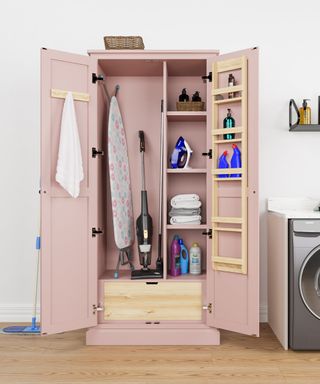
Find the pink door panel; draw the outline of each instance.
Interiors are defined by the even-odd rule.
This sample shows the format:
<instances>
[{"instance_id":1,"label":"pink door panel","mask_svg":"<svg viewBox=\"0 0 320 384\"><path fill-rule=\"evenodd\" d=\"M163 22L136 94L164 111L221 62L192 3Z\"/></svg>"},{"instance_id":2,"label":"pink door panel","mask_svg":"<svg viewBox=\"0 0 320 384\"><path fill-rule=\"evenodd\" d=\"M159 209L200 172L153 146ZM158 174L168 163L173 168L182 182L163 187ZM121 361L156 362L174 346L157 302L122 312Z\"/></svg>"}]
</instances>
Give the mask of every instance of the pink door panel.
<instances>
[{"instance_id":1,"label":"pink door panel","mask_svg":"<svg viewBox=\"0 0 320 384\"><path fill-rule=\"evenodd\" d=\"M247 228L248 234L248 267L247 274L242 274L212 269L211 263L208 264L208 282L207 291L208 303L212 303L212 313L207 313L207 324L211 326L250 335L259 335L259 215L258 192L258 79L258 49L250 49L229 54L218 56L214 61L221 61L239 57L246 56L248 65L248 162L248 224ZM236 185L231 182L221 186L221 188L230 188L230 194L227 189L224 194L225 198L221 202L221 212L228 216L228 209L236 201L237 193ZM226 247L219 250L223 256L229 256L236 257L236 244L240 244L240 233L222 234L231 241L225 243ZM212 255L211 242L208 239L208 254ZM241 84L241 74L235 73L236 78ZM211 212L210 197L208 211Z\"/></svg>"},{"instance_id":2,"label":"pink door panel","mask_svg":"<svg viewBox=\"0 0 320 384\"><path fill-rule=\"evenodd\" d=\"M96 146L96 86L91 80L95 65L94 59L89 57L42 49L41 54L41 248L41 326L43 334L50 334L97 325L97 316L93 310L93 305L97 305L97 252L96 245L97 239L91 235L92 228L97 226L97 201L96 197L97 179L97 161L91 157L91 148ZM84 174L84 179L81 183L80 196L76 199L72 198L55 180L55 176L59 142L61 118L64 99L60 99L51 97L51 89L88 93L91 99L87 102L74 100L81 146Z\"/></svg>"}]
</instances>

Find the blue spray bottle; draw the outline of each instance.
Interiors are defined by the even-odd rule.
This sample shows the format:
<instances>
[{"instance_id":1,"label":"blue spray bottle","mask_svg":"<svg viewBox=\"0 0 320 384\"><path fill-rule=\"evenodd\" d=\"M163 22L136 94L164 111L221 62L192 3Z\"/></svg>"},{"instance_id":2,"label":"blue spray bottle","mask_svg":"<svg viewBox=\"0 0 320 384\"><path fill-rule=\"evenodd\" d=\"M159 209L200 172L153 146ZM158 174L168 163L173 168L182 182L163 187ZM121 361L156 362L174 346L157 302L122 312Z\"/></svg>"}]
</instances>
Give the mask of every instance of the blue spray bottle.
<instances>
[{"instance_id":1,"label":"blue spray bottle","mask_svg":"<svg viewBox=\"0 0 320 384\"><path fill-rule=\"evenodd\" d=\"M228 155L228 151L224 151L222 155L220 156L218 164L218 168L221 169L229 168L229 165L227 161L226 156ZM219 174L218 177L221 178L226 178L230 176L226 174L225 174Z\"/></svg>"},{"instance_id":2,"label":"blue spray bottle","mask_svg":"<svg viewBox=\"0 0 320 384\"><path fill-rule=\"evenodd\" d=\"M179 239L180 251L180 262L181 274L186 274L188 273L189 261L189 256L188 251L184 244L182 239Z\"/></svg>"},{"instance_id":3,"label":"blue spray bottle","mask_svg":"<svg viewBox=\"0 0 320 384\"><path fill-rule=\"evenodd\" d=\"M231 160L231 168L241 168L241 153L239 149L236 144L233 144L232 146L233 150L233 154ZM230 177L238 178L241 177L241 174L231 174Z\"/></svg>"}]
</instances>

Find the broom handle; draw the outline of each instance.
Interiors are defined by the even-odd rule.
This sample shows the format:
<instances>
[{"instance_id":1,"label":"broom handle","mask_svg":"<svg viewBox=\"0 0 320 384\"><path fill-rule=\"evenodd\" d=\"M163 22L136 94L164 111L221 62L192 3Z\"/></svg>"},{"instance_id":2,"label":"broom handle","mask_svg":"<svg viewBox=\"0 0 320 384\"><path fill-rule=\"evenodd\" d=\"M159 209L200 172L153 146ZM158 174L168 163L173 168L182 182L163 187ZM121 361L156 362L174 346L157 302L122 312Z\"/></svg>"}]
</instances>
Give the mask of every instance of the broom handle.
<instances>
[{"instance_id":1,"label":"broom handle","mask_svg":"<svg viewBox=\"0 0 320 384\"><path fill-rule=\"evenodd\" d=\"M159 255L161 255L161 246L162 226L162 219L163 189L163 154L164 128L164 119L163 112L164 114L163 107L163 100L161 100L161 117L160 138L160 173L159 194Z\"/></svg>"}]
</instances>

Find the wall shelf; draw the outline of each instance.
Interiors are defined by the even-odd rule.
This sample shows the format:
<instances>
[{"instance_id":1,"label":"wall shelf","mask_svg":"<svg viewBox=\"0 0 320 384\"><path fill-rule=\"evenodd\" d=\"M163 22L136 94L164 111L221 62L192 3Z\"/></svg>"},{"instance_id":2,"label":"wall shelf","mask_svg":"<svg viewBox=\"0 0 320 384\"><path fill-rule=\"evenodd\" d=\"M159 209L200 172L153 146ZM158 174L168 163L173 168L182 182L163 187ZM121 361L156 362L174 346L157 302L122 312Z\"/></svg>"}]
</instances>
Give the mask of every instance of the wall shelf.
<instances>
[{"instance_id":1,"label":"wall shelf","mask_svg":"<svg viewBox=\"0 0 320 384\"><path fill-rule=\"evenodd\" d=\"M318 124L295 124L291 126L289 130L291 132L320 132L320 125Z\"/></svg>"}]
</instances>

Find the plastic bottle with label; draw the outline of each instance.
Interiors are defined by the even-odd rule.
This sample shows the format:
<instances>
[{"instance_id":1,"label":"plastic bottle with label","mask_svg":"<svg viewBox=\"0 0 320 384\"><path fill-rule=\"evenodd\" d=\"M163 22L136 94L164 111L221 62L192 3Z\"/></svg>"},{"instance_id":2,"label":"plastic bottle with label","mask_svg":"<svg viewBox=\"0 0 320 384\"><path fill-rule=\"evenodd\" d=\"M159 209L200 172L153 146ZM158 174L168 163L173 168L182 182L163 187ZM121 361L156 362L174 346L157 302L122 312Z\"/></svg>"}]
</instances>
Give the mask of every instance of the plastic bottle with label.
<instances>
[{"instance_id":1,"label":"plastic bottle with label","mask_svg":"<svg viewBox=\"0 0 320 384\"><path fill-rule=\"evenodd\" d=\"M198 244L199 243L194 242L191 247L189 252L190 266L190 274L196 275L200 275L201 273L201 250Z\"/></svg>"}]
</instances>

